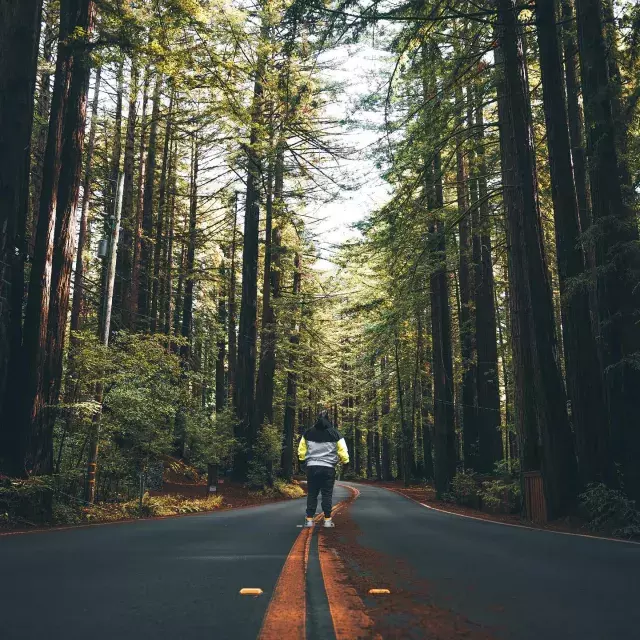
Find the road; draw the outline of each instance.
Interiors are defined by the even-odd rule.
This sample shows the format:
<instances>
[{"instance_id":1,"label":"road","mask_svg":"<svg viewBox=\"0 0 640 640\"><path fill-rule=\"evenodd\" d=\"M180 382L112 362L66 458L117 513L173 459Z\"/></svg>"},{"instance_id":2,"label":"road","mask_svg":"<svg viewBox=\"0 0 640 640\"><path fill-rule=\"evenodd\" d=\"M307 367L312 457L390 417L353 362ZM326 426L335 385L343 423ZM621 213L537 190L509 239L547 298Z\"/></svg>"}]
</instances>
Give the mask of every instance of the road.
<instances>
[{"instance_id":1,"label":"road","mask_svg":"<svg viewBox=\"0 0 640 640\"><path fill-rule=\"evenodd\" d=\"M640 637L640 546L515 528L431 511L394 493L367 485L354 485L361 495L336 516L337 528L308 539L305 639L358 637L337 625L336 590L345 589L344 608L359 597L378 633L381 621L393 630L381 637L424 638L483 637L487 638L603 640ZM304 597L300 613L282 600L306 588L291 586L278 576L292 571L291 552L303 534L299 527L304 506L300 500L195 516L0 537L0 637L4 640L47 638L57 640L156 637L178 639L198 638L252 640L258 637L269 606L270 619L305 617ZM326 563L342 556L345 572L330 588ZM388 600L368 598L365 588L374 584L391 590ZM265 593L257 598L238 595L242 587L258 587ZM336 498L341 501L350 494L345 487L336 488ZM293 631L279 635L284 640L293 636ZM272 597L280 583L280 595ZM337 632L332 633L331 615Z\"/></svg>"}]
</instances>

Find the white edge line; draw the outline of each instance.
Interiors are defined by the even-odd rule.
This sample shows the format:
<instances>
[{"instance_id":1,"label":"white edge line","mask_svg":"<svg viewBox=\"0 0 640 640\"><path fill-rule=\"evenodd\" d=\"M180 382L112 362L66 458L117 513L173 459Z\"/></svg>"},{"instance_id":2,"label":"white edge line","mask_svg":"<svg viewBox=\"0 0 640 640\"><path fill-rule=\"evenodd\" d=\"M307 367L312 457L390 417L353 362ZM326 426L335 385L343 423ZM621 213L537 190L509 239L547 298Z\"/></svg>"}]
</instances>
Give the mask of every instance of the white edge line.
<instances>
[{"instance_id":1,"label":"white edge line","mask_svg":"<svg viewBox=\"0 0 640 640\"><path fill-rule=\"evenodd\" d=\"M545 529L510 523L467 515L441 509L426 504L418 501L392 488L386 487L377 487L393 492L421 506L433 511L486 523L522 529L537 532L585 538L591 540L596 540L627 544L639 546L640 542L608 537L590 535L559 531L551 529Z\"/></svg>"}]
</instances>

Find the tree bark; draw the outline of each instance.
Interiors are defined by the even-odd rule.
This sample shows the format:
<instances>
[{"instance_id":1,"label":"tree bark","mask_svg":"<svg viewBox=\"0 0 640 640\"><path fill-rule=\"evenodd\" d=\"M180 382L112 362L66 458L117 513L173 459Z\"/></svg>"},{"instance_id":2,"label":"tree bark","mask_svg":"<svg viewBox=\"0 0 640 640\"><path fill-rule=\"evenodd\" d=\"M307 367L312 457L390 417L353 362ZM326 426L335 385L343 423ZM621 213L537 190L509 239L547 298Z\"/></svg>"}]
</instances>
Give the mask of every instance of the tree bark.
<instances>
[{"instance_id":1,"label":"tree bark","mask_svg":"<svg viewBox=\"0 0 640 640\"><path fill-rule=\"evenodd\" d=\"M577 447L579 475L583 486L591 482L611 482L613 477L608 438L608 419L596 342L592 330L588 292L583 286L571 292L571 280L585 275L585 261L580 242L581 235L577 195L573 179L569 130L566 112L560 48L556 27L555 0L537 0L536 16L549 161L554 212L558 271L562 308L562 319L567 387Z\"/></svg>"},{"instance_id":2,"label":"tree bark","mask_svg":"<svg viewBox=\"0 0 640 640\"><path fill-rule=\"evenodd\" d=\"M477 464L477 470L481 473L493 473L495 463L502 458L502 441L500 429L500 394L499 387L495 305L491 229L487 181L488 170L485 158L483 96L480 85L476 85L474 93L475 97L476 151L478 198L479 203L474 234L475 291L475 324L477 367L476 377L477 389L478 442L479 446Z\"/></svg>"},{"instance_id":3,"label":"tree bark","mask_svg":"<svg viewBox=\"0 0 640 640\"><path fill-rule=\"evenodd\" d=\"M138 284L138 325L140 329L147 331L150 327L151 299L150 290L153 271L152 253L153 243L153 219L158 128L160 113L161 92L162 84L162 75L158 73L156 79L153 97L154 103L152 113L145 173L142 213L142 232Z\"/></svg>"},{"instance_id":4,"label":"tree bark","mask_svg":"<svg viewBox=\"0 0 640 640\"><path fill-rule=\"evenodd\" d=\"M146 69L143 86L143 91L139 159L139 173L136 206L136 217L133 241L133 261L131 273L131 282L127 314L130 320L129 329L139 325L141 319L139 313L139 304L143 234L143 217L145 181L147 142L146 138L148 125L147 118L148 98L151 76L150 72Z\"/></svg>"},{"instance_id":5,"label":"tree bark","mask_svg":"<svg viewBox=\"0 0 640 640\"><path fill-rule=\"evenodd\" d=\"M625 194L631 187L626 181L628 173L618 154L615 113L616 90L610 82L600 0L576 0L577 21L589 163L589 173L594 225L597 229L595 250L598 273L598 302L605 371L604 376L611 427L611 438L614 463L619 464L625 489L632 498L640 500L640 430L636 427L640 408L640 371L635 363L640 350L640 327L637 322L637 314L640 307L640 290L637 285L637 276L640 271L640 251L636 214L625 200Z\"/></svg>"},{"instance_id":6,"label":"tree bark","mask_svg":"<svg viewBox=\"0 0 640 640\"><path fill-rule=\"evenodd\" d=\"M172 117L174 97L174 91L172 91L169 104L166 124L162 165L159 188L158 201L158 208L154 249L150 330L155 334L158 324L158 316L160 305L160 284L163 242L165 231L165 215L167 195L167 181L170 168L170 154L172 131Z\"/></svg>"},{"instance_id":7,"label":"tree bark","mask_svg":"<svg viewBox=\"0 0 640 640\"><path fill-rule=\"evenodd\" d=\"M456 101L458 105L458 125L460 132L456 141L456 162L457 166L456 185L458 214L459 252L459 279L460 303L459 324L462 366L462 422L464 467L476 471L478 451L478 430L476 406L476 394L475 321L474 304L472 292L474 285L470 264L472 253L472 242L469 205L467 195L467 173L465 164L462 131L463 119L462 102L463 104L462 89L458 88L456 92ZM472 127L474 122L470 121L467 126ZM471 168L471 154L469 162Z\"/></svg>"},{"instance_id":8,"label":"tree bark","mask_svg":"<svg viewBox=\"0 0 640 640\"><path fill-rule=\"evenodd\" d=\"M236 380L237 356L236 310L236 250L238 199L237 191L235 195L231 243L230 244L229 298L228 307L228 388L229 398L233 400L235 392Z\"/></svg>"},{"instance_id":9,"label":"tree bark","mask_svg":"<svg viewBox=\"0 0 640 640\"><path fill-rule=\"evenodd\" d=\"M262 180L262 160L258 146L263 118L263 79L266 63L265 53L261 53L258 58L254 87L250 140L246 148L248 159L243 254L242 281L242 290L238 342L238 355L236 377L236 387L234 391L236 414L238 421L235 434L241 444L234 458L234 477L241 481L246 479L249 459L257 431L254 413L257 325L257 286L259 243L260 187ZM267 30L263 25L263 34Z\"/></svg>"},{"instance_id":10,"label":"tree bark","mask_svg":"<svg viewBox=\"0 0 640 640\"><path fill-rule=\"evenodd\" d=\"M274 383L276 366L277 324L275 305L280 296L280 256L281 232L277 218L282 213L283 203L284 161L284 146L281 142L277 145L274 171L273 196L267 198L264 272L261 353L256 394L257 418L258 428L265 421L273 423L273 409Z\"/></svg>"},{"instance_id":11,"label":"tree bark","mask_svg":"<svg viewBox=\"0 0 640 640\"><path fill-rule=\"evenodd\" d=\"M124 182L121 249L118 254L117 270L120 294L122 327L130 330L134 325L132 314L132 278L136 220L134 209L134 185L135 143L137 119L137 105L139 90L139 69L137 60L131 59L131 69L127 125L123 166Z\"/></svg>"},{"instance_id":12,"label":"tree bark","mask_svg":"<svg viewBox=\"0 0 640 640\"><path fill-rule=\"evenodd\" d=\"M295 419L297 404L297 370L298 347L300 340L300 327L296 319L298 315L297 310L293 308L289 340L289 353L283 436L282 465L283 474L286 479L291 479L293 472L294 448ZM292 291L294 302L297 306L297 300L300 296L302 260L300 253L296 253L294 260L293 287Z\"/></svg>"},{"instance_id":13,"label":"tree bark","mask_svg":"<svg viewBox=\"0 0 640 640\"><path fill-rule=\"evenodd\" d=\"M0 460L5 470L12 474L24 474L23 459L24 427L16 422L14 387L8 381L15 376L21 361L22 325L22 311L24 284L24 262L26 258L25 234L29 208L29 175L34 98L42 5L42 0L22 0L18 2L0 4L0 426Z\"/></svg>"},{"instance_id":14,"label":"tree bark","mask_svg":"<svg viewBox=\"0 0 640 640\"><path fill-rule=\"evenodd\" d=\"M503 159L503 184L507 217L513 355L516 374L516 398L522 457L521 466L523 471L542 469L549 518L556 518L568 512L576 499L576 465L558 357L549 275L546 263L537 200L537 184L530 119L529 94L525 75L522 48L514 0L498 0L498 40L504 77L504 86L499 88L500 136Z\"/></svg>"},{"instance_id":15,"label":"tree bark","mask_svg":"<svg viewBox=\"0 0 640 640\"><path fill-rule=\"evenodd\" d=\"M88 216L91 197L91 188L93 159L97 126L97 114L100 94L101 76L101 68L98 66L95 77L91 113L91 124L85 163L85 170L83 187L81 217L80 222L74 279L71 319L71 332L80 330L84 304L85 248L87 244L88 222Z\"/></svg>"}]
</instances>

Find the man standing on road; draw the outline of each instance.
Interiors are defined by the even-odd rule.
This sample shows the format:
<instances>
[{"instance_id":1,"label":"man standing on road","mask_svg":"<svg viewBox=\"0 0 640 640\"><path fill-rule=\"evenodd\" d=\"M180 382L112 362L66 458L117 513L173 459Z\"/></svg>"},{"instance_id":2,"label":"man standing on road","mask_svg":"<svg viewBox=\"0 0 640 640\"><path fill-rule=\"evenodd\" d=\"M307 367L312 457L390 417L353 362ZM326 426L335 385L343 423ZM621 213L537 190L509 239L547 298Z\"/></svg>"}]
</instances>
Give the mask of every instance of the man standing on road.
<instances>
[{"instance_id":1,"label":"man standing on road","mask_svg":"<svg viewBox=\"0 0 640 640\"><path fill-rule=\"evenodd\" d=\"M349 455L345 440L329 420L327 412L323 411L319 416L313 428L306 431L300 441L298 450L299 460L306 463L308 494L305 527L313 527L313 520L316 510L319 491L322 495L321 505L324 512L324 527L329 528L335 526L331 518L333 489L335 480L335 467L339 461L346 465L349 461Z\"/></svg>"}]
</instances>

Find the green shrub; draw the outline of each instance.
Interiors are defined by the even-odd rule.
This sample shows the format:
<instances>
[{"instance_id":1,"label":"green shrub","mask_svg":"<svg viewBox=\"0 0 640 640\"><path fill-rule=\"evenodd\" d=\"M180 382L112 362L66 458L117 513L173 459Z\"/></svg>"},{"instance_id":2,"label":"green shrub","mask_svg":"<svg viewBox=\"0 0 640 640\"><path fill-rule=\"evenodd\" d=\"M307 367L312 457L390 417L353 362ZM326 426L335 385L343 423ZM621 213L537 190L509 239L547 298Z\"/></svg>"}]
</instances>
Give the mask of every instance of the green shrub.
<instances>
[{"instance_id":1,"label":"green shrub","mask_svg":"<svg viewBox=\"0 0 640 640\"><path fill-rule=\"evenodd\" d=\"M588 529L592 531L609 533L617 537L630 538L640 536L640 512L636 507L636 503L625 495L622 491L612 489L601 483L589 485L584 493L580 495L581 503L589 515Z\"/></svg>"},{"instance_id":2,"label":"green shrub","mask_svg":"<svg viewBox=\"0 0 640 640\"><path fill-rule=\"evenodd\" d=\"M483 481L480 494L482 499L483 505L487 507L492 511L504 511L511 513L518 509L520 502L521 490L518 482L506 482L501 479Z\"/></svg>"},{"instance_id":3,"label":"green shrub","mask_svg":"<svg viewBox=\"0 0 640 640\"><path fill-rule=\"evenodd\" d=\"M476 506L478 502L479 494L478 484L474 472L460 471L455 475L451 485L450 493L456 503L469 506Z\"/></svg>"}]
</instances>

